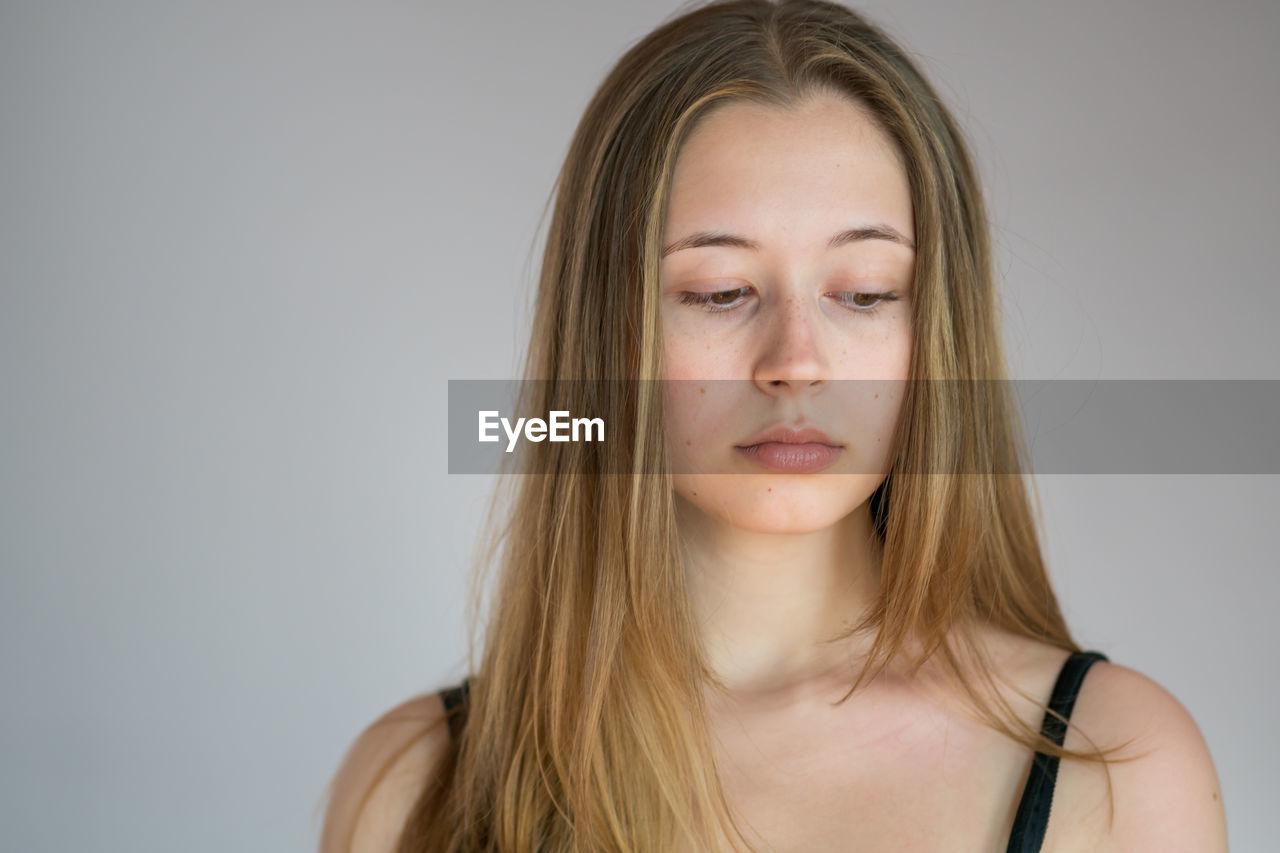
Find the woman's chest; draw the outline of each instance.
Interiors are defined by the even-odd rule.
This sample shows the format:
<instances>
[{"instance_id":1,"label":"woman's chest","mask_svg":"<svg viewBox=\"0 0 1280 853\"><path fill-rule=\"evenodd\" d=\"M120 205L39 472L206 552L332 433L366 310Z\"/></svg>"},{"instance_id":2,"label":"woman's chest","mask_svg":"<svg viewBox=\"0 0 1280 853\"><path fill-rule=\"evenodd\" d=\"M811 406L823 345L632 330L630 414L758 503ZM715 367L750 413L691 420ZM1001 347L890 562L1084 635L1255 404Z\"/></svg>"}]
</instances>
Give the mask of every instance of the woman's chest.
<instances>
[{"instance_id":1,"label":"woman's chest","mask_svg":"<svg viewBox=\"0 0 1280 853\"><path fill-rule=\"evenodd\" d=\"M880 713L807 712L752 720L724 721L716 727L717 759L726 797L747 838L762 851L948 851L1004 851L1030 758L1026 750L975 721L905 707Z\"/></svg>"}]
</instances>

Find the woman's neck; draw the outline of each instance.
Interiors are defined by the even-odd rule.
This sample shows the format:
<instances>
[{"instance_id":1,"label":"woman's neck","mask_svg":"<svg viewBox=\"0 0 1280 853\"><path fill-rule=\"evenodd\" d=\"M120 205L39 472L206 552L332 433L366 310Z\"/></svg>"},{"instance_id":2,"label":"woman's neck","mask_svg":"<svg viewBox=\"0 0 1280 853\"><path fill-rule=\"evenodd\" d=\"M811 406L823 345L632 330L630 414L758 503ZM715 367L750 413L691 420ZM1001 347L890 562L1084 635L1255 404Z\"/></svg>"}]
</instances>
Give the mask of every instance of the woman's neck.
<instances>
[{"instance_id":1,"label":"woman's neck","mask_svg":"<svg viewBox=\"0 0 1280 853\"><path fill-rule=\"evenodd\" d=\"M810 533L761 533L736 528L678 498L678 514L685 550L686 578L693 612L712 671L731 695L743 700L796 690L836 673L845 682L852 663L870 641L858 636L829 642L859 621L879 593L880 551L866 503L833 526Z\"/></svg>"}]
</instances>

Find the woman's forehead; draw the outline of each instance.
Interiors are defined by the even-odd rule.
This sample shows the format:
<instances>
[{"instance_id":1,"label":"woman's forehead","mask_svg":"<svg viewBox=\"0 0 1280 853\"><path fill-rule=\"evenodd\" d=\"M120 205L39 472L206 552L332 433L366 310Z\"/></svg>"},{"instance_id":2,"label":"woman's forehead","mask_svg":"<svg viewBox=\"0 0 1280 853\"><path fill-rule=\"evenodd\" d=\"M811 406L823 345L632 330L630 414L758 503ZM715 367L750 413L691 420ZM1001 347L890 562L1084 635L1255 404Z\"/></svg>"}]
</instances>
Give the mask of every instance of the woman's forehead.
<instances>
[{"instance_id":1,"label":"woman's forehead","mask_svg":"<svg viewBox=\"0 0 1280 853\"><path fill-rule=\"evenodd\" d=\"M719 107L700 121L681 148L673 174L664 236L666 242L686 236L685 232L720 230L733 233L752 232L752 239L828 240L831 231L871 222L884 223L913 241L910 185L893 141L865 111L847 99L826 94L793 106L782 107L741 101Z\"/></svg>"}]
</instances>

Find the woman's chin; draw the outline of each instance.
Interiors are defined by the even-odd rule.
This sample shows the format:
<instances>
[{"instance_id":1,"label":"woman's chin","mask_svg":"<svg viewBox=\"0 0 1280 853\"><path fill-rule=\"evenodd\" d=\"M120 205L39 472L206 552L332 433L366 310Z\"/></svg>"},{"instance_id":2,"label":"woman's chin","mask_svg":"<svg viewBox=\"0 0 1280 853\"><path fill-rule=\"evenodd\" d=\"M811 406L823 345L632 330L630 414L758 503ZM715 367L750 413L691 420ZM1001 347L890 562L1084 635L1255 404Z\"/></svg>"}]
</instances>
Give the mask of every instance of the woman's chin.
<instances>
[{"instance_id":1,"label":"woman's chin","mask_svg":"<svg viewBox=\"0 0 1280 853\"><path fill-rule=\"evenodd\" d=\"M877 484L871 477L864 483L851 484L848 477L808 478L762 476L713 477L698 477L699 482L676 487L679 497L699 514L745 532L764 534L805 534L827 529L864 504Z\"/></svg>"}]
</instances>

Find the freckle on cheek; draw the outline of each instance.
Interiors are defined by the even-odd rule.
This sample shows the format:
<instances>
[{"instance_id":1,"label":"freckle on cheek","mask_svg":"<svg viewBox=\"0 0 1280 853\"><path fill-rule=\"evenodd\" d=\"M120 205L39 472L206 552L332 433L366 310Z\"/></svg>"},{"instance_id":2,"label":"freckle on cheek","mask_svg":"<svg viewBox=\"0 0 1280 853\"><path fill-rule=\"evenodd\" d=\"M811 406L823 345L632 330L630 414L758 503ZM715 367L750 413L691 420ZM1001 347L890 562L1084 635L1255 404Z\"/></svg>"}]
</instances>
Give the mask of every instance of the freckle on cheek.
<instances>
[{"instance_id":1,"label":"freckle on cheek","mask_svg":"<svg viewBox=\"0 0 1280 853\"><path fill-rule=\"evenodd\" d=\"M685 446L691 446L691 442L690 440L686 440L685 444L687 445Z\"/></svg>"},{"instance_id":2,"label":"freckle on cheek","mask_svg":"<svg viewBox=\"0 0 1280 853\"><path fill-rule=\"evenodd\" d=\"M701 395L702 394L705 395L706 391L705 387L700 387L699 391Z\"/></svg>"}]
</instances>

